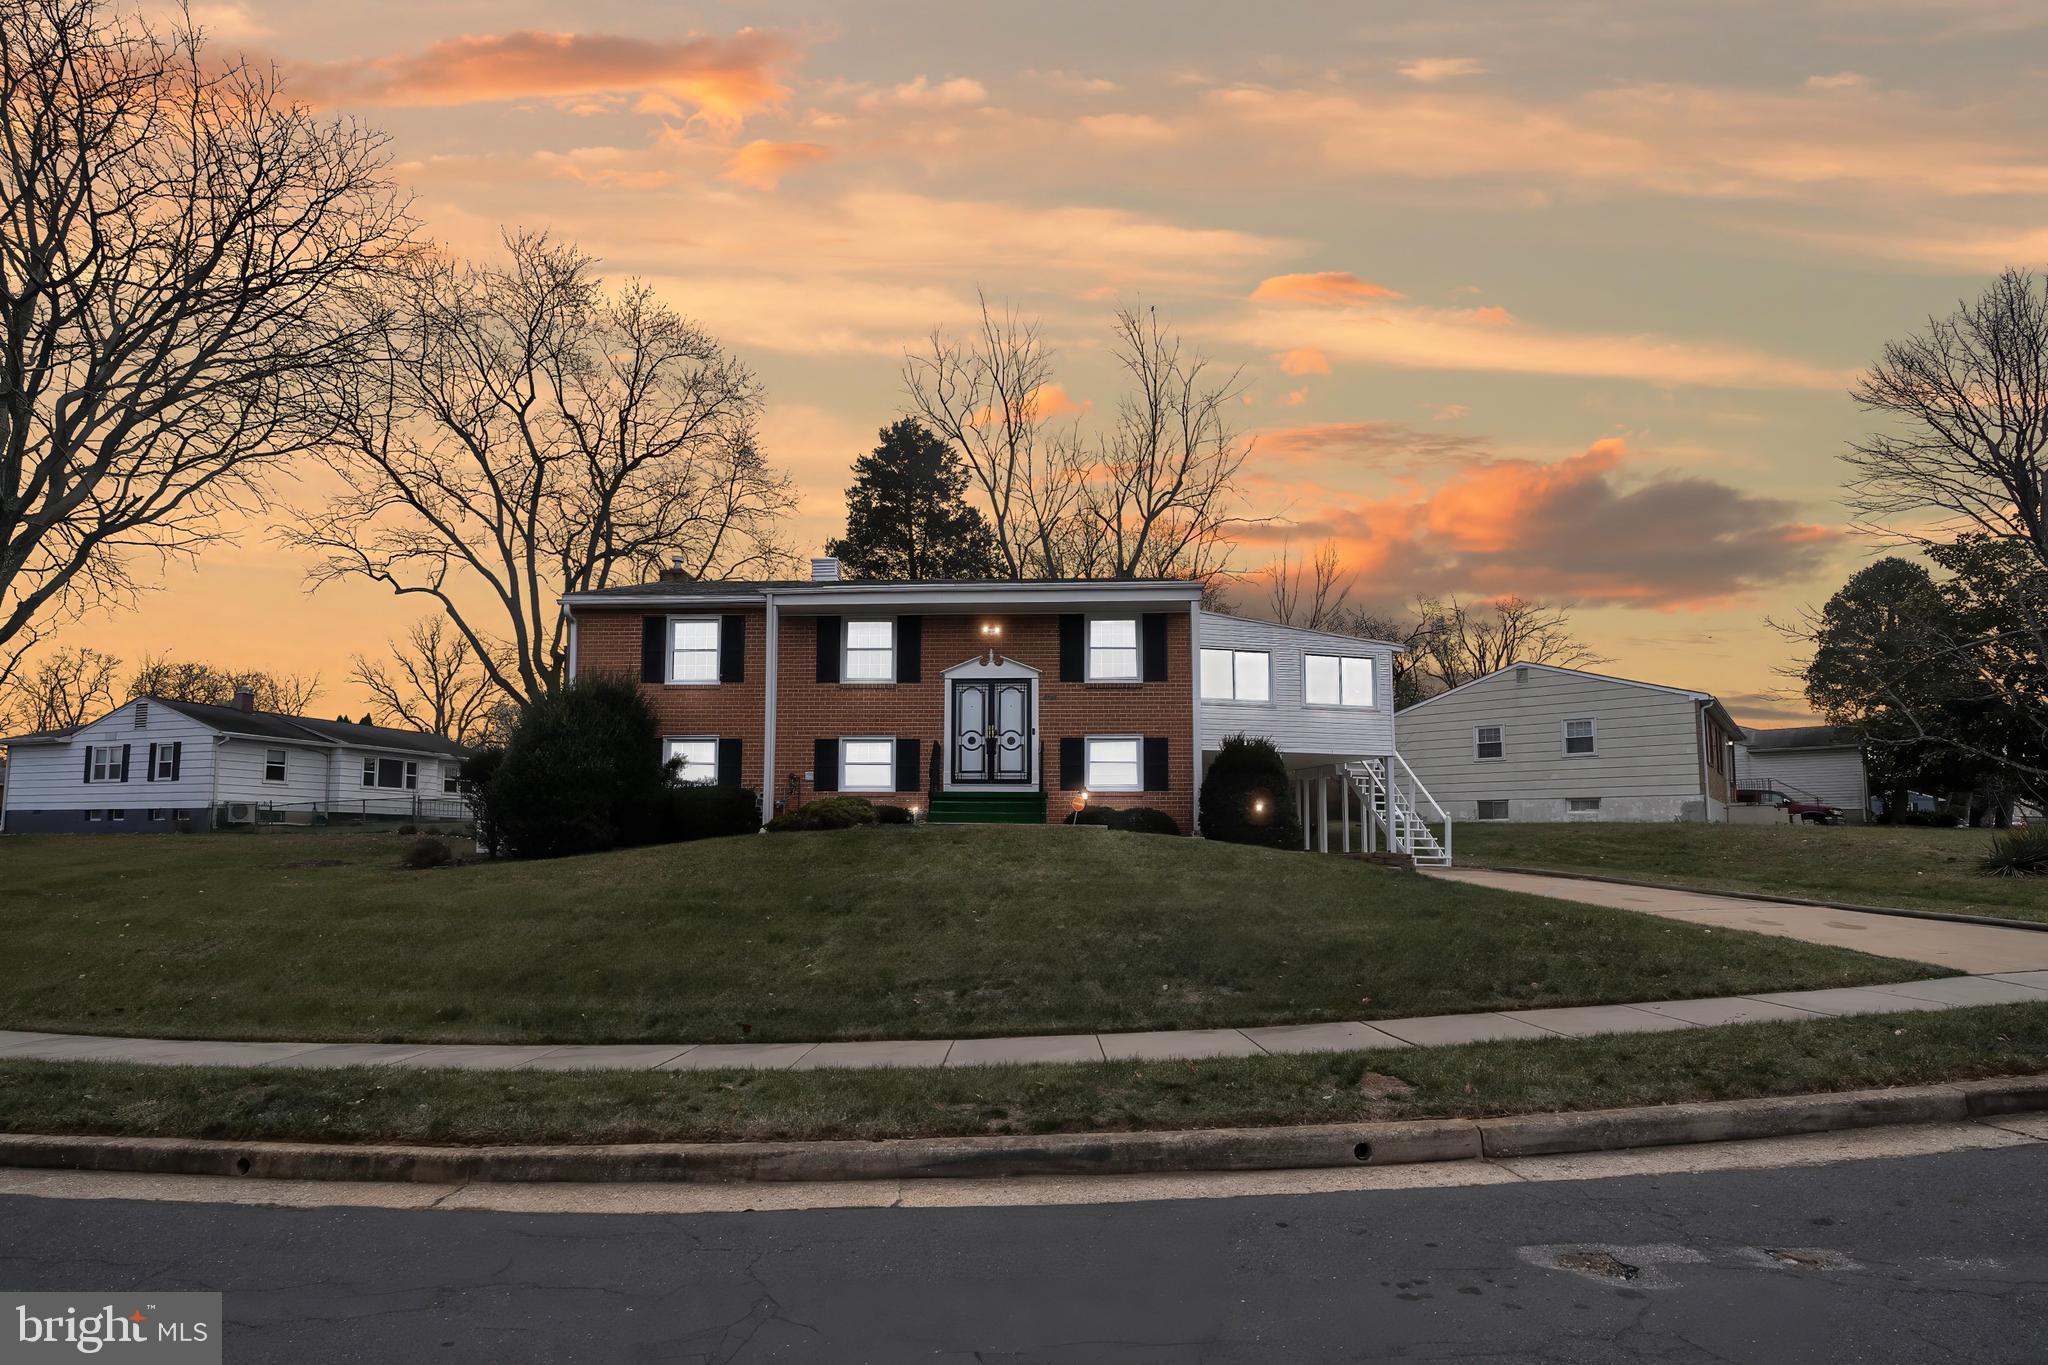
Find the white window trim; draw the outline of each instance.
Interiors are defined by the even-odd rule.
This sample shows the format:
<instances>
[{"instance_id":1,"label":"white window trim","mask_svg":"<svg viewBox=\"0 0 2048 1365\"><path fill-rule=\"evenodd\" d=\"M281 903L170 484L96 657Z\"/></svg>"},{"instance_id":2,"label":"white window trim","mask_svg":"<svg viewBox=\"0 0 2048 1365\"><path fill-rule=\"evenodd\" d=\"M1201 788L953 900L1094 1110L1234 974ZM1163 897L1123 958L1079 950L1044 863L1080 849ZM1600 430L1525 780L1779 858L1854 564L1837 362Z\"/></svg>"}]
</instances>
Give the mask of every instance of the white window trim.
<instances>
[{"instance_id":1,"label":"white window trim","mask_svg":"<svg viewBox=\"0 0 2048 1365\"><path fill-rule=\"evenodd\" d=\"M839 739L839 780L838 791L844 793L893 793L897 791L897 744L895 736L869 735L843 736ZM881 743L887 746L889 774L887 786L849 785L846 776L848 767L847 746L853 743Z\"/></svg>"},{"instance_id":2,"label":"white window trim","mask_svg":"<svg viewBox=\"0 0 2048 1365\"><path fill-rule=\"evenodd\" d=\"M386 786L374 780L362 781L362 790L385 791L417 791L417 761L365 756L364 763L368 777L381 776L381 764L386 761L399 763L400 784L396 786Z\"/></svg>"},{"instance_id":3,"label":"white window trim","mask_svg":"<svg viewBox=\"0 0 2048 1365\"><path fill-rule=\"evenodd\" d=\"M160 744L156 747L154 779L159 782L176 780L174 776L177 755L176 742Z\"/></svg>"},{"instance_id":4,"label":"white window trim","mask_svg":"<svg viewBox=\"0 0 2048 1365\"><path fill-rule=\"evenodd\" d=\"M264 752L264 771L263 782L273 784L283 784L289 782L289 750L285 748L266 748ZM268 774L271 766L270 755L274 753L280 755L279 767L284 770L280 776L273 778Z\"/></svg>"},{"instance_id":5,"label":"white window trim","mask_svg":"<svg viewBox=\"0 0 2048 1365\"><path fill-rule=\"evenodd\" d=\"M665 685L676 686L718 686L721 680L723 635L722 620L716 615L681 615L668 617L664 669ZM714 636L712 677L704 679L681 679L676 677L677 627L684 623L709 623L713 629Z\"/></svg>"},{"instance_id":6,"label":"white window trim","mask_svg":"<svg viewBox=\"0 0 2048 1365\"><path fill-rule=\"evenodd\" d=\"M1300 662L1300 678L1303 708L1357 713L1378 711L1380 707L1380 690L1376 659L1370 655L1361 656L1337 654L1322 650L1302 650ZM1308 660L1311 656L1339 660L1338 685L1339 702L1312 702L1308 700ZM1342 661L1347 659L1360 660L1366 664L1370 701L1363 704L1351 704L1342 702Z\"/></svg>"},{"instance_id":7,"label":"white window trim","mask_svg":"<svg viewBox=\"0 0 2048 1365\"><path fill-rule=\"evenodd\" d=\"M1107 613L1099 615L1087 615L1084 624L1084 678L1087 683L1137 683L1142 681L1144 666L1143 618L1140 614ZM1133 641L1131 648L1133 660L1132 673L1114 675L1097 673L1094 664L1093 626L1099 621L1129 621L1132 627ZM1103 648L1123 648L1120 646L1106 646Z\"/></svg>"},{"instance_id":8,"label":"white window trim","mask_svg":"<svg viewBox=\"0 0 2048 1365\"><path fill-rule=\"evenodd\" d=\"M1087 792L1111 794L1140 793L1144 792L1144 736L1135 734L1086 735L1083 740L1083 759L1084 787ZM1128 741L1136 746L1134 765L1134 782L1130 785L1097 784L1093 779L1093 748L1096 743Z\"/></svg>"},{"instance_id":9,"label":"white window trim","mask_svg":"<svg viewBox=\"0 0 2048 1365\"><path fill-rule=\"evenodd\" d=\"M121 779L119 765L122 745L89 745L90 762L86 784L120 783ZM104 768L104 776L91 775L93 770ZM102 755L106 757L102 766Z\"/></svg>"},{"instance_id":10,"label":"white window trim","mask_svg":"<svg viewBox=\"0 0 2048 1365\"><path fill-rule=\"evenodd\" d=\"M859 686L886 686L895 684L899 669L900 635L896 616L850 616L843 619L841 627L839 680L843 684ZM853 634L852 626L856 624L886 624L889 629L889 663L888 676L881 678L855 678L851 676L850 657L854 647L851 643Z\"/></svg>"},{"instance_id":11,"label":"white window trim","mask_svg":"<svg viewBox=\"0 0 2048 1365\"><path fill-rule=\"evenodd\" d=\"M1488 724L1473 726L1472 753L1473 760L1477 762L1506 762L1506 726L1499 724ZM1494 730L1499 733L1500 754L1491 757L1480 754L1480 731L1489 729Z\"/></svg>"},{"instance_id":12,"label":"white window trim","mask_svg":"<svg viewBox=\"0 0 2048 1365\"><path fill-rule=\"evenodd\" d=\"M1212 653L1220 653L1231 657L1231 696L1213 696L1202 691L1197 699L1204 702L1223 702L1239 705L1269 707L1276 705L1274 698L1272 653L1270 649L1244 648L1228 645L1208 645L1200 647L1197 657L1198 689L1201 675L1200 656ZM1237 672L1237 657L1241 655L1259 655L1265 659L1266 682L1266 697L1262 699L1247 699L1236 696Z\"/></svg>"},{"instance_id":13,"label":"white window trim","mask_svg":"<svg viewBox=\"0 0 2048 1365\"><path fill-rule=\"evenodd\" d=\"M1599 735L1597 717L1569 717L1560 720L1560 756L1567 758L1584 758L1597 757L1599 753ZM1569 749L1569 726L1575 722L1582 722L1592 726L1593 748L1582 752L1574 752Z\"/></svg>"},{"instance_id":14,"label":"white window trim","mask_svg":"<svg viewBox=\"0 0 2048 1365\"><path fill-rule=\"evenodd\" d=\"M718 779L718 750L719 736L698 734L693 735L663 736L663 766L673 757L669 746L687 743L710 744L712 751L712 758L709 778L699 779L686 776L680 780L682 785L716 786Z\"/></svg>"}]
</instances>

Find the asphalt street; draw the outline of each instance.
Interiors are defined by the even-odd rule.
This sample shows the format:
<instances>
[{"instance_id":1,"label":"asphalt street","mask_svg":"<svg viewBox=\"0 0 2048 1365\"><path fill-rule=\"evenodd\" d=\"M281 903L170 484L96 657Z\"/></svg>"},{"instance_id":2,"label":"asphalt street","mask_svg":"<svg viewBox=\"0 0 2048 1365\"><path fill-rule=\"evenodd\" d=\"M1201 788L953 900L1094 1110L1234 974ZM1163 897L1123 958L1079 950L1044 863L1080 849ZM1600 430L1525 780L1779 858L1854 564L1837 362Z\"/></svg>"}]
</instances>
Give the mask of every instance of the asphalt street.
<instances>
[{"instance_id":1,"label":"asphalt street","mask_svg":"<svg viewBox=\"0 0 2048 1365\"><path fill-rule=\"evenodd\" d=\"M2035 1146L1809 1167L1480 1186L1047 1207L838 1209L675 1216L272 1207L0 1196L0 1286L13 1289L225 1290L227 1361L395 1365L533 1362L1273 1362L1419 1360L1530 1362L2042 1362L2048 1351L2048 1151Z\"/></svg>"}]
</instances>

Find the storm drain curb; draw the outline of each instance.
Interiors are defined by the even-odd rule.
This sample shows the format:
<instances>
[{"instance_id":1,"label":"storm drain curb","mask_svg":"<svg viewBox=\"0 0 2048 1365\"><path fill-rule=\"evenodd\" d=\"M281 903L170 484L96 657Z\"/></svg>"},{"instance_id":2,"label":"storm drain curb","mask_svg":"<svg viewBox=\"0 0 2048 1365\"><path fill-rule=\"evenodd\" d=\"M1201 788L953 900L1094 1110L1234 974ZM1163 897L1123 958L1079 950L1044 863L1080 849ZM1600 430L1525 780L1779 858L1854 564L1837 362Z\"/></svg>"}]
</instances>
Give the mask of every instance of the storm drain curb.
<instances>
[{"instance_id":1,"label":"storm drain curb","mask_svg":"<svg viewBox=\"0 0 2048 1365\"><path fill-rule=\"evenodd\" d=\"M1145 1174L1379 1166L1574 1153L1800 1135L2048 1110L2048 1075L1929 1086L1476 1120L1457 1119L1174 1132L797 1143L716 1143L451 1147L251 1142L188 1139L0 1134L0 1167L278 1179L445 1184L482 1183L732 1183Z\"/></svg>"}]
</instances>

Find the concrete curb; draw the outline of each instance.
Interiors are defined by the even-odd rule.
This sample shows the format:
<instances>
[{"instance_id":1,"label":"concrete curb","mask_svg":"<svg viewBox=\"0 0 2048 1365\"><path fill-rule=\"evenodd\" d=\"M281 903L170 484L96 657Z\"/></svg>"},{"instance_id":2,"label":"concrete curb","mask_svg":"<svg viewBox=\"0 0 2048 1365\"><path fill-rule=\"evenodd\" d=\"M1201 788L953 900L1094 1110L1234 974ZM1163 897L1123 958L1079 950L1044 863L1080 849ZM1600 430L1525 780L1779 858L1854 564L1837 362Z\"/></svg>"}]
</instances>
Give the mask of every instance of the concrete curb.
<instances>
[{"instance_id":1,"label":"concrete curb","mask_svg":"<svg viewBox=\"0 0 2048 1365\"><path fill-rule=\"evenodd\" d=\"M0 1134L0 1167L286 1179L446 1184L525 1182L791 1182L1235 1171L1374 1166L1530 1156L1774 1137L1912 1123L1940 1122L2048 1109L2048 1075L1916 1087L1475 1120L1461 1119L1173 1132L820 1142L451 1147L250 1142L180 1139Z\"/></svg>"},{"instance_id":2,"label":"concrete curb","mask_svg":"<svg viewBox=\"0 0 2048 1365\"><path fill-rule=\"evenodd\" d=\"M1565 870L1478 864L1469 864L1459 870L1486 871L1543 877L1561 880L1581 880L1643 888L1798 906L1804 906L1899 917L2048 932L2048 922L1820 900L1744 890L1708 888Z\"/></svg>"}]
</instances>

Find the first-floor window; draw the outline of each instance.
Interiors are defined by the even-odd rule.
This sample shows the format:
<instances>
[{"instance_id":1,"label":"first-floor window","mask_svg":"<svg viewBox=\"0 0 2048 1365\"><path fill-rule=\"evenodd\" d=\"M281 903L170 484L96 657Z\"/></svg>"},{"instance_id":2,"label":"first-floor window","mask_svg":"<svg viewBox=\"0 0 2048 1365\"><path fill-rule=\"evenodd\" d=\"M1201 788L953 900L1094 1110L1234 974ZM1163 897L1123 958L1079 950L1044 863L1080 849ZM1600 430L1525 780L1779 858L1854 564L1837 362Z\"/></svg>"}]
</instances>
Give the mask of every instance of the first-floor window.
<instances>
[{"instance_id":1,"label":"first-floor window","mask_svg":"<svg viewBox=\"0 0 2048 1365\"><path fill-rule=\"evenodd\" d=\"M414 790L417 786L417 763L389 758L364 758L361 785L366 788L379 788L399 790Z\"/></svg>"},{"instance_id":2,"label":"first-floor window","mask_svg":"<svg viewBox=\"0 0 2048 1365\"><path fill-rule=\"evenodd\" d=\"M1504 758L1504 732L1501 726L1481 726L1474 729L1474 755L1476 759L1491 760Z\"/></svg>"},{"instance_id":3,"label":"first-floor window","mask_svg":"<svg viewBox=\"0 0 2048 1365\"><path fill-rule=\"evenodd\" d=\"M849 791L894 791L896 787L894 770L895 742L890 738L842 739L841 770L841 789Z\"/></svg>"},{"instance_id":4,"label":"first-floor window","mask_svg":"<svg viewBox=\"0 0 2048 1365\"><path fill-rule=\"evenodd\" d=\"M1142 791L1140 767L1142 742L1138 736L1090 737L1086 740L1086 785L1091 791Z\"/></svg>"},{"instance_id":5,"label":"first-floor window","mask_svg":"<svg viewBox=\"0 0 2048 1365\"><path fill-rule=\"evenodd\" d=\"M1576 797L1567 799L1566 805L1568 814L1597 814L1601 809L1601 798L1595 797Z\"/></svg>"},{"instance_id":6,"label":"first-floor window","mask_svg":"<svg viewBox=\"0 0 2048 1365\"><path fill-rule=\"evenodd\" d=\"M95 746L90 749L90 782L122 781L124 777L123 751L121 746Z\"/></svg>"},{"instance_id":7,"label":"first-floor window","mask_svg":"<svg viewBox=\"0 0 2048 1365\"><path fill-rule=\"evenodd\" d=\"M155 778L159 781L174 780L177 776L179 747L176 743L157 746L155 758Z\"/></svg>"},{"instance_id":8,"label":"first-floor window","mask_svg":"<svg viewBox=\"0 0 2048 1365\"><path fill-rule=\"evenodd\" d=\"M1304 657L1304 700L1308 705L1370 707L1373 703L1373 664L1370 658L1309 654Z\"/></svg>"},{"instance_id":9,"label":"first-floor window","mask_svg":"<svg viewBox=\"0 0 2048 1365\"><path fill-rule=\"evenodd\" d=\"M1591 755L1596 753L1597 740L1596 733L1596 722L1592 719L1569 719L1564 722L1563 753L1568 756Z\"/></svg>"},{"instance_id":10,"label":"first-floor window","mask_svg":"<svg viewBox=\"0 0 2048 1365\"><path fill-rule=\"evenodd\" d=\"M1201 653L1203 699L1263 702L1270 699L1270 658L1268 652L1205 647Z\"/></svg>"},{"instance_id":11,"label":"first-floor window","mask_svg":"<svg viewBox=\"0 0 2048 1365\"><path fill-rule=\"evenodd\" d=\"M444 795L461 795L463 788L460 764L446 761L442 765L442 782Z\"/></svg>"},{"instance_id":12,"label":"first-floor window","mask_svg":"<svg viewBox=\"0 0 2048 1365\"><path fill-rule=\"evenodd\" d=\"M1484 821L1504 821L1509 819L1509 801L1504 799L1487 800L1483 799L1476 802L1476 819Z\"/></svg>"},{"instance_id":13,"label":"first-floor window","mask_svg":"<svg viewBox=\"0 0 2048 1365\"><path fill-rule=\"evenodd\" d=\"M669 738L664 744L664 762L682 760L674 780L687 785L714 785L717 779L717 737Z\"/></svg>"},{"instance_id":14,"label":"first-floor window","mask_svg":"<svg viewBox=\"0 0 2048 1365\"><path fill-rule=\"evenodd\" d=\"M269 782L285 782L287 774L287 751L283 749L267 749L265 755L265 766L264 781Z\"/></svg>"}]
</instances>

